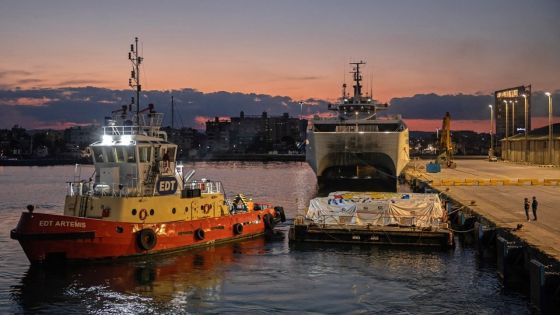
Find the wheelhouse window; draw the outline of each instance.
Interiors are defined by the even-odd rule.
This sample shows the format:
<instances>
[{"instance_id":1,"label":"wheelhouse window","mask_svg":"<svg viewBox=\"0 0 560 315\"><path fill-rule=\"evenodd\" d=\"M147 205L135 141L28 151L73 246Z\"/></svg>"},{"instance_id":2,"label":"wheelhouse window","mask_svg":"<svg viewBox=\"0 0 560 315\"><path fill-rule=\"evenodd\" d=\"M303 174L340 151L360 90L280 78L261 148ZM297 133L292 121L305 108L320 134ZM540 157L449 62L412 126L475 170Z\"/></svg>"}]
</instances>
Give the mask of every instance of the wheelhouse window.
<instances>
[{"instance_id":1,"label":"wheelhouse window","mask_svg":"<svg viewBox=\"0 0 560 315\"><path fill-rule=\"evenodd\" d=\"M106 162L110 163L114 163L115 161L115 155L113 151L114 148L112 147L106 147L103 149L104 155L105 155L107 159Z\"/></svg>"},{"instance_id":2,"label":"wheelhouse window","mask_svg":"<svg viewBox=\"0 0 560 315\"><path fill-rule=\"evenodd\" d=\"M140 162L150 162L151 158L151 147L139 147L139 156Z\"/></svg>"},{"instance_id":3,"label":"wheelhouse window","mask_svg":"<svg viewBox=\"0 0 560 315\"><path fill-rule=\"evenodd\" d=\"M166 151L164 151L164 157L167 157L168 161L171 162L175 162L176 154L176 148L174 147L168 147Z\"/></svg>"},{"instance_id":4,"label":"wheelhouse window","mask_svg":"<svg viewBox=\"0 0 560 315\"><path fill-rule=\"evenodd\" d=\"M100 147L91 147L93 152L94 162L97 163L102 163L105 161L102 148Z\"/></svg>"},{"instance_id":5,"label":"wheelhouse window","mask_svg":"<svg viewBox=\"0 0 560 315\"><path fill-rule=\"evenodd\" d=\"M126 162L129 163L135 163L136 161L135 151L135 147L133 146L127 146L122 149L125 151L126 157Z\"/></svg>"},{"instance_id":6,"label":"wheelhouse window","mask_svg":"<svg viewBox=\"0 0 560 315\"><path fill-rule=\"evenodd\" d=\"M116 159L116 162L121 162L121 163L126 161L125 159L124 150L125 152L125 147L114 147L114 151Z\"/></svg>"}]
</instances>

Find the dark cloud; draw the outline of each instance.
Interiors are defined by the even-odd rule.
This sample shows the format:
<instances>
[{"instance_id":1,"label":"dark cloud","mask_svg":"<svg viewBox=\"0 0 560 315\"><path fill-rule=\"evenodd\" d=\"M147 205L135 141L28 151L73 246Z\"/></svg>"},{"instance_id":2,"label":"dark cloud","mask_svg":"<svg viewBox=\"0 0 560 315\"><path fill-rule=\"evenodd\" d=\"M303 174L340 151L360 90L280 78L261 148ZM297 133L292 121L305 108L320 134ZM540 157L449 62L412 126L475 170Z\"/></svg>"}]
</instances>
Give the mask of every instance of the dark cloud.
<instances>
[{"instance_id":1,"label":"dark cloud","mask_svg":"<svg viewBox=\"0 0 560 315\"><path fill-rule=\"evenodd\" d=\"M25 76L32 75L32 73L27 71L19 70L0 70L0 78L2 78L10 76Z\"/></svg>"},{"instance_id":2,"label":"dark cloud","mask_svg":"<svg viewBox=\"0 0 560 315\"><path fill-rule=\"evenodd\" d=\"M0 90L0 111L9 111L11 115L0 115L0 128L8 128L15 124L32 121L40 121L44 124L61 122L84 123L100 122L113 110L130 103L134 92L130 90L115 90L92 87L82 87L78 88L56 88ZM143 107L150 103L154 103L157 110L166 113L164 124L170 124L171 96L175 98L175 120L178 126L196 126L195 117L200 116L212 117L217 116L238 116L241 110L247 115L259 115L266 111L271 115L280 115L287 112L293 115L300 115L300 105L289 97L258 94L229 93L224 91L209 93L205 93L192 89L182 89L165 91L142 91L141 102ZM13 106L23 99L29 104L33 99L43 99L50 100L41 106ZM19 117L23 122L14 121L12 117ZM23 125L27 128L35 127L30 125Z\"/></svg>"},{"instance_id":3,"label":"dark cloud","mask_svg":"<svg viewBox=\"0 0 560 315\"><path fill-rule=\"evenodd\" d=\"M5 114L0 115L0 128L8 128L17 123L27 128L32 128L38 125L51 125L59 123L90 123L101 122L113 110L130 103L134 91L128 90L116 90L93 87L77 87L73 88L0 89L0 111ZM238 116L241 110L247 115L261 115L265 110L270 115L280 115L286 112L293 117L298 117L300 113L306 116L327 111L327 101L318 99L307 99L301 107L299 101L285 96L275 96L251 93L247 94L221 91L210 93L205 93L192 89L186 89L162 91L155 90L142 92L141 101L144 107L149 103L154 103L157 110L166 113L164 125L170 125L171 95L175 98L175 121L177 126L196 126L196 116L211 117ZM464 94L452 95L421 94L410 97L392 99L387 114L402 114L403 118L416 119L440 119L448 110L454 119L468 120L485 119L489 117L488 104L493 103L493 95L470 95ZM535 92L532 97L533 105L532 116L547 116L547 97L541 92ZM13 104L34 104L35 98L42 106L26 106ZM560 115L560 106L555 106L555 115ZM560 90L553 97L554 101L560 99Z\"/></svg>"},{"instance_id":4,"label":"dark cloud","mask_svg":"<svg viewBox=\"0 0 560 315\"><path fill-rule=\"evenodd\" d=\"M73 80L68 80L60 82L55 85L60 87L71 86L80 86L89 85L104 84L109 82L107 81L102 80L84 79L77 79Z\"/></svg>"},{"instance_id":5,"label":"dark cloud","mask_svg":"<svg viewBox=\"0 0 560 315\"><path fill-rule=\"evenodd\" d=\"M441 119L445 114L445 112L449 112L454 119L463 120L478 120L489 119L489 110L488 105L494 103L494 95L482 95L479 93L473 94L439 95L433 94L418 94L411 97L397 98L392 99L390 103L391 105L387 112L390 114L401 114L404 118L415 119ZM532 116L544 116L548 114L548 100L542 91L533 92L532 99L532 105L531 112ZM557 101L560 96L560 91L556 91L552 98ZM560 115L560 108L554 108L555 115Z\"/></svg>"},{"instance_id":6,"label":"dark cloud","mask_svg":"<svg viewBox=\"0 0 560 315\"><path fill-rule=\"evenodd\" d=\"M26 84L31 84L43 82L45 80L39 79L29 78L31 79L22 79L17 81L17 84L23 85Z\"/></svg>"},{"instance_id":7,"label":"dark cloud","mask_svg":"<svg viewBox=\"0 0 560 315\"><path fill-rule=\"evenodd\" d=\"M302 81L319 80L323 78L324 77L318 76L302 76L300 77L290 77L289 80L298 80Z\"/></svg>"},{"instance_id":8,"label":"dark cloud","mask_svg":"<svg viewBox=\"0 0 560 315\"><path fill-rule=\"evenodd\" d=\"M486 119L489 117L488 110L488 104L493 103L493 96L487 95L469 95L465 94L449 95L439 95L433 94L418 94L411 97L397 98L392 99L390 103L391 105L387 113L394 114L401 114L404 118L415 119L440 119L444 116L446 112L450 112L454 119Z\"/></svg>"}]
</instances>

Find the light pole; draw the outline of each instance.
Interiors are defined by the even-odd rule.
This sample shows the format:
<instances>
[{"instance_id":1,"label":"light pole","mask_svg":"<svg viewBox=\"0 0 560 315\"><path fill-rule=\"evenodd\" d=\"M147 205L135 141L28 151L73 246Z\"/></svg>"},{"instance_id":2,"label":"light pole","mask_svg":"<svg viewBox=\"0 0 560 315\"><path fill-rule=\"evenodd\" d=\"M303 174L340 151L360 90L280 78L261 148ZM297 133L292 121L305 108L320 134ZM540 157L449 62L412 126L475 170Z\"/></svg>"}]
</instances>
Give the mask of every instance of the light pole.
<instances>
[{"instance_id":1,"label":"light pole","mask_svg":"<svg viewBox=\"0 0 560 315\"><path fill-rule=\"evenodd\" d=\"M512 136L516 135L515 134L515 103L517 102L511 101L510 102L512 109Z\"/></svg>"},{"instance_id":2,"label":"light pole","mask_svg":"<svg viewBox=\"0 0 560 315\"><path fill-rule=\"evenodd\" d=\"M524 158L525 162L528 162L528 136L528 110L527 95L525 94L521 94L524 99L524 133L525 139L524 154Z\"/></svg>"},{"instance_id":3,"label":"light pole","mask_svg":"<svg viewBox=\"0 0 560 315\"><path fill-rule=\"evenodd\" d=\"M548 143L549 159L549 163L553 164L552 163L552 140L553 136L552 129L552 101L551 94L550 92L546 92L545 94L548 98L548 118L549 128Z\"/></svg>"},{"instance_id":4,"label":"light pole","mask_svg":"<svg viewBox=\"0 0 560 315\"><path fill-rule=\"evenodd\" d=\"M493 111L493 107L490 103L490 105L488 105L490 109L490 144L489 157L495 156L494 155L494 148L493 143L494 145L493 136L493 129L494 131L493 122L493 115L494 117Z\"/></svg>"},{"instance_id":5,"label":"light pole","mask_svg":"<svg viewBox=\"0 0 560 315\"><path fill-rule=\"evenodd\" d=\"M505 145L506 143L505 154L506 160L508 160L508 152L509 148L508 137L508 131L509 127L508 118L509 114L508 107L508 103L505 99L504 101L505 107Z\"/></svg>"}]
</instances>

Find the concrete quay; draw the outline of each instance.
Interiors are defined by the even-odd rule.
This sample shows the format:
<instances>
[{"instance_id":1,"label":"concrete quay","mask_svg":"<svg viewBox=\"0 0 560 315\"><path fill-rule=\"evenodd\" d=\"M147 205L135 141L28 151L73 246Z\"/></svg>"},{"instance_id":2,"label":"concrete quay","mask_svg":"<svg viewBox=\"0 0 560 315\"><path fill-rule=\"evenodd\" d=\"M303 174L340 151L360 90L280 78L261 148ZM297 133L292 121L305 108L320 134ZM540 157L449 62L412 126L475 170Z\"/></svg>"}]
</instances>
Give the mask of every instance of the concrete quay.
<instances>
[{"instance_id":1,"label":"concrete quay","mask_svg":"<svg viewBox=\"0 0 560 315\"><path fill-rule=\"evenodd\" d=\"M486 159L470 160L456 160L457 165L455 169L442 168L439 173L427 173L425 165L431 160L412 160L403 173L407 180L419 186L438 191L458 209L461 219L469 218L471 224L468 228L470 237L487 252L496 256L498 272L506 285L517 286L528 292L531 303L539 313L547 314L560 311L560 168L519 164L507 162L490 162ZM537 221L533 220L532 210L528 209L531 221L527 221L524 208L524 198L531 200L534 195L538 201Z\"/></svg>"},{"instance_id":2,"label":"concrete quay","mask_svg":"<svg viewBox=\"0 0 560 315\"><path fill-rule=\"evenodd\" d=\"M560 187L558 183L560 179L560 168L526 165L504 162L490 162L486 160L456 160L458 168L452 169L444 168L438 173L425 173L425 164L430 161L424 160L412 161L404 174L409 178L417 178L428 183L432 188L442 192L458 202L467 206L493 223L498 227L509 229L516 229L518 224L523 224L522 228L512 232L527 242L560 261ZM531 200L532 196L536 196L539 203L537 214L537 222L532 220L532 211L529 209L531 221L527 222L523 205L525 196Z\"/></svg>"}]
</instances>

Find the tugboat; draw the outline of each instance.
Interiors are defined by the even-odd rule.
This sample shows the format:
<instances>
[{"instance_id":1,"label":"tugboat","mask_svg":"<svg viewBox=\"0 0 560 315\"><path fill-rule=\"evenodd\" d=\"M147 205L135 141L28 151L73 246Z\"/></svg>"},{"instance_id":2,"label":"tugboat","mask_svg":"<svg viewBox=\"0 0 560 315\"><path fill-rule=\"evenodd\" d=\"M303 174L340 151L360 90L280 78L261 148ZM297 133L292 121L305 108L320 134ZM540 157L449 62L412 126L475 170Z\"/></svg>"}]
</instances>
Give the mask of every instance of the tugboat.
<instances>
[{"instance_id":1,"label":"tugboat","mask_svg":"<svg viewBox=\"0 0 560 315\"><path fill-rule=\"evenodd\" d=\"M138 39L136 38L129 55L133 68L130 86L136 88L136 111L132 111L132 102L113 112L111 118L106 120L101 140L90 145L93 157L95 172L91 177L84 179L77 177L68 183L63 215L37 213L30 204L22 214L17 227L11 231L11 238L19 241L29 260L33 263L56 261L74 261L108 259L169 252L258 236L272 230L277 222L286 220L283 207L274 207L265 203L256 203L239 194L231 202L226 199L221 182L204 179L191 181L195 171L184 174L182 165L176 162L177 146L167 140L167 135L161 128L163 114L156 112L152 104L140 111L139 96L141 88L139 70L143 58L138 55Z\"/></svg>"}]
</instances>

